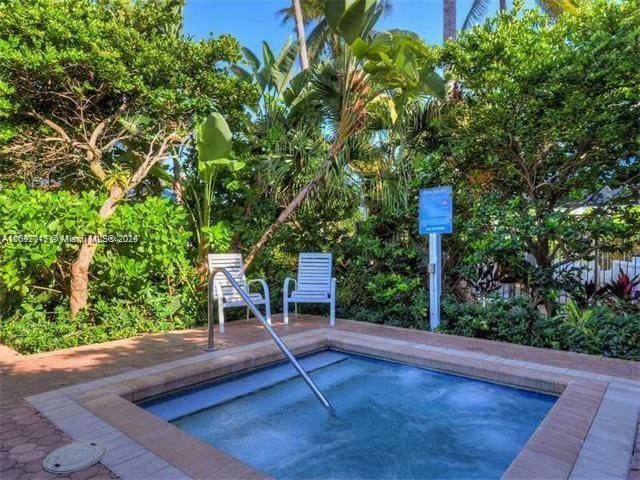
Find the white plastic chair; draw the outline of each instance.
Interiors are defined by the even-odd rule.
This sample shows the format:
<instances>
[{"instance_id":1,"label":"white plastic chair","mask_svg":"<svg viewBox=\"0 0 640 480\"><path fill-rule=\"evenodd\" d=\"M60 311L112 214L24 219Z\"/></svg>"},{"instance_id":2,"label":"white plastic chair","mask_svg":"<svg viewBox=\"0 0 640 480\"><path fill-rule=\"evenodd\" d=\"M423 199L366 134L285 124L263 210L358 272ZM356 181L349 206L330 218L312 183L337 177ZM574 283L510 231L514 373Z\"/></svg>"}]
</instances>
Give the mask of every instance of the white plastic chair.
<instances>
[{"instance_id":1,"label":"white plastic chair","mask_svg":"<svg viewBox=\"0 0 640 480\"><path fill-rule=\"evenodd\" d=\"M335 326L335 318L336 280L332 275L332 253L300 253L299 258L297 281L289 277L285 279L283 293L283 305L284 323L288 325L289 303L294 303L296 317L297 315L297 303L330 303L330 325ZM295 289L289 294L289 285L292 281L295 285Z\"/></svg>"},{"instance_id":2,"label":"white plastic chair","mask_svg":"<svg viewBox=\"0 0 640 480\"><path fill-rule=\"evenodd\" d=\"M271 325L271 314L269 289L267 283L262 279L255 279L247 281L245 276L242 255L240 254L209 254L207 258L210 272L214 267L227 269L233 278L248 295L255 305L265 305L265 314L268 324ZM249 315L249 308L224 275L220 274L214 278L214 298L218 300L218 307L219 327L220 333L224 332L224 309L227 308L246 306L247 310L247 319ZM263 293L250 293L249 286L254 283L261 283Z\"/></svg>"}]
</instances>

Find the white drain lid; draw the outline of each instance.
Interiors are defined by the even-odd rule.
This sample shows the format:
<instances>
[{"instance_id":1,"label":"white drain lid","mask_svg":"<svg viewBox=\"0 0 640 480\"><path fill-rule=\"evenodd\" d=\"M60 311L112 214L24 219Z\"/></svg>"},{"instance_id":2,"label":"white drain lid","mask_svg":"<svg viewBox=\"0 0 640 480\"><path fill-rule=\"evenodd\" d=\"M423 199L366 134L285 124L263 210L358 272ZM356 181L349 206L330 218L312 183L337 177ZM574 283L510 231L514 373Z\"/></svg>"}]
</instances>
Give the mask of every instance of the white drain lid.
<instances>
[{"instance_id":1,"label":"white drain lid","mask_svg":"<svg viewBox=\"0 0 640 480\"><path fill-rule=\"evenodd\" d=\"M90 443L74 442L58 449L53 452L46 457L43 462L43 468L50 473L63 474L82 470L96 463L101 459L105 452L104 448L94 443Z\"/></svg>"}]
</instances>

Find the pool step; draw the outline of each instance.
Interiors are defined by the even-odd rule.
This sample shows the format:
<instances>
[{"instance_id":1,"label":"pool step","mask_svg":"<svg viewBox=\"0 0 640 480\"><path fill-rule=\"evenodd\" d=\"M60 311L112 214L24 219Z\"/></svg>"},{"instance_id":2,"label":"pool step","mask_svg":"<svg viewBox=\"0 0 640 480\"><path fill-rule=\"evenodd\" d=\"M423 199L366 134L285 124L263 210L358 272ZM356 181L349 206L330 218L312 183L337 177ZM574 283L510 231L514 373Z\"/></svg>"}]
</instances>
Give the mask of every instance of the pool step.
<instances>
[{"instance_id":1,"label":"pool step","mask_svg":"<svg viewBox=\"0 0 640 480\"><path fill-rule=\"evenodd\" d=\"M203 388L174 398L152 402L146 405L140 406L156 416L165 420L170 421L231 400L294 378L299 375L291 364L285 364L251 373L237 379ZM326 351L298 360L305 370L309 372L346 360L347 356L336 352Z\"/></svg>"}]
</instances>

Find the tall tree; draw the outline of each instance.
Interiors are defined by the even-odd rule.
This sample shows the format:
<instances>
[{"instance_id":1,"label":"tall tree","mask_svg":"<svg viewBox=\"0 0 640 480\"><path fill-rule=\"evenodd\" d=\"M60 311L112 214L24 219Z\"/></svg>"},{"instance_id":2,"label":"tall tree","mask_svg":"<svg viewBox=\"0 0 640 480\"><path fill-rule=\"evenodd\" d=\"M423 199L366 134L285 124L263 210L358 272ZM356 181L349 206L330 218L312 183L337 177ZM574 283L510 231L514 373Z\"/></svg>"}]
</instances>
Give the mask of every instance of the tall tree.
<instances>
[{"instance_id":1,"label":"tall tree","mask_svg":"<svg viewBox=\"0 0 640 480\"><path fill-rule=\"evenodd\" d=\"M302 70L306 70L309 66L309 62L306 44L306 39L304 25L304 21L300 4L300 0L292 0L294 12L297 36L299 47L300 62Z\"/></svg>"},{"instance_id":2,"label":"tall tree","mask_svg":"<svg viewBox=\"0 0 640 480\"><path fill-rule=\"evenodd\" d=\"M455 40L457 26L456 21L457 9L456 0L443 0L443 41L451 40Z\"/></svg>"},{"instance_id":3,"label":"tall tree","mask_svg":"<svg viewBox=\"0 0 640 480\"><path fill-rule=\"evenodd\" d=\"M233 62L239 59L240 50L236 40L226 36L197 41L176 32L182 16L182 2L176 0L123 3L119 1L63 0L37 0L30 2L13 0L0 3L0 29L3 33L0 49L3 65L0 78L8 120L2 124L0 159L8 168L6 174L33 183L54 183L71 190L100 188L107 195L97 214L104 225L121 202L135 198L156 165L168 158L172 148L179 144L189 130L194 116L216 109L228 111L237 121L242 115L242 102L255 96L255 87L228 77L226 70L215 65L220 61ZM70 269L70 307L73 315L87 305L89 288L89 269L99 243L97 234L84 240Z\"/></svg>"},{"instance_id":4,"label":"tall tree","mask_svg":"<svg viewBox=\"0 0 640 480\"><path fill-rule=\"evenodd\" d=\"M445 95L442 81L429 64L431 52L415 34L401 31L383 32L372 37L369 34L379 14L375 1L354 1L338 10L335 0L327 0L325 5L327 21L335 33L340 36L342 44L340 56L332 61L324 62L312 71L308 88L302 90L307 99L318 105L333 136L326 158L315 175L291 200L255 244L245 259L245 267L249 266L255 257L264 247L274 234L306 200L311 195L325 183L332 169L343 160L345 147L352 138L367 128L371 109L385 103L395 112L404 112L402 108L397 108L386 91L396 91L400 107L402 107L409 96L423 97L430 95L441 98Z\"/></svg>"},{"instance_id":5,"label":"tall tree","mask_svg":"<svg viewBox=\"0 0 640 480\"><path fill-rule=\"evenodd\" d=\"M554 297L567 286L562 284L561 258L570 261L588 259L594 248L633 243L637 237L639 217L635 208L640 197L640 128L639 117L640 79L637 69L637 27L640 21L639 0L616 2L596 0L573 15L562 15L555 21L537 11L514 12L491 19L445 47L445 58L460 86L462 100L449 106L441 124L444 128L443 151L458 179L459 190L470 193L463 232L467 251L475 263L495 257L516 281L528 287L533 298L551 310ZM535 268L525 259L526 253L535 258Z\"/></svg>"},{"instance_id":6,"label":"tall tree","mask_svg":"<svg viewBox=\"0 0 640 480\"><path fill-rule=\"evenodd\" d=\"M341 11L355 3L355 0L301 0L300 4L304 26L307 27L312 27L310 32L306 38L306 44L309 58L312 63L326 57L327 52L336 57L339 44L338 37L329 25L325 16L325 3L333 4L328 7L336 11ZM392 10L392 0L371 0L367 2L360 0L361 3L375 3L376 18ZM296 19L293 6L281 9L277 12L281 17L284 24Z\"/></svg>"},{"instance_id":7,"label":"tall tree","mask_svg":"<svg viewBox=\"0 0 640 480\"><path fill-rule=\"evenodd\" d=\"M254 245L245 259L245 267L249 266L253 261L255 257L265 246L275 233L303 203L308 197L322 185L349 137L364 127L367 113L367 106L372 97L372 90L366 73L357 68L353 57L345 56L335 62L331 62L324 66L319 73L314 73L312 80L312 89L308 90L316 100L324 103L323 107L332 121L333 139L325 160L320 167L315 175L292 199Z\"/></svg>"}]
</instances>

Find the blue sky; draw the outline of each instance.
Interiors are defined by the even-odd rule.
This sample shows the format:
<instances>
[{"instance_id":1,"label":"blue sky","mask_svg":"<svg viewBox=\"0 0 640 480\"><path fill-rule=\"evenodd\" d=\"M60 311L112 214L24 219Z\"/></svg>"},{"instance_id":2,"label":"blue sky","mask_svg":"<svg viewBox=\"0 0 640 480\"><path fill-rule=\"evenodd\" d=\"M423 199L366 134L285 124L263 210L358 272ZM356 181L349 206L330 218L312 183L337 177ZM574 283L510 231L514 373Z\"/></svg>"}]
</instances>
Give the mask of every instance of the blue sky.
<instances>
[{"instance_id":1,"label":"blue sky","mask_svg":"<svg viewBox=\"0 0 640 480\"><path fill-rule=\"evenodd\" d=\"M184 15L184 26L186 33L199 38L206 37L210 33L217 35L224 33L231 33L245 46L256 52L260 52L262 40L266 40L275 51L279 50L289 36L293 37L292 25L283 25L275 12L291 4L290 0L186 0ZM376 29L382 30L398 28L414 31L429 43L442 43L442 0L393 0L393 7L391 12L380 20ZM458 0L458 24L461 26L472 0ZM494 5L490 12L495 12L499 1L495 0Z\"/></svg>"}]
</instances>

